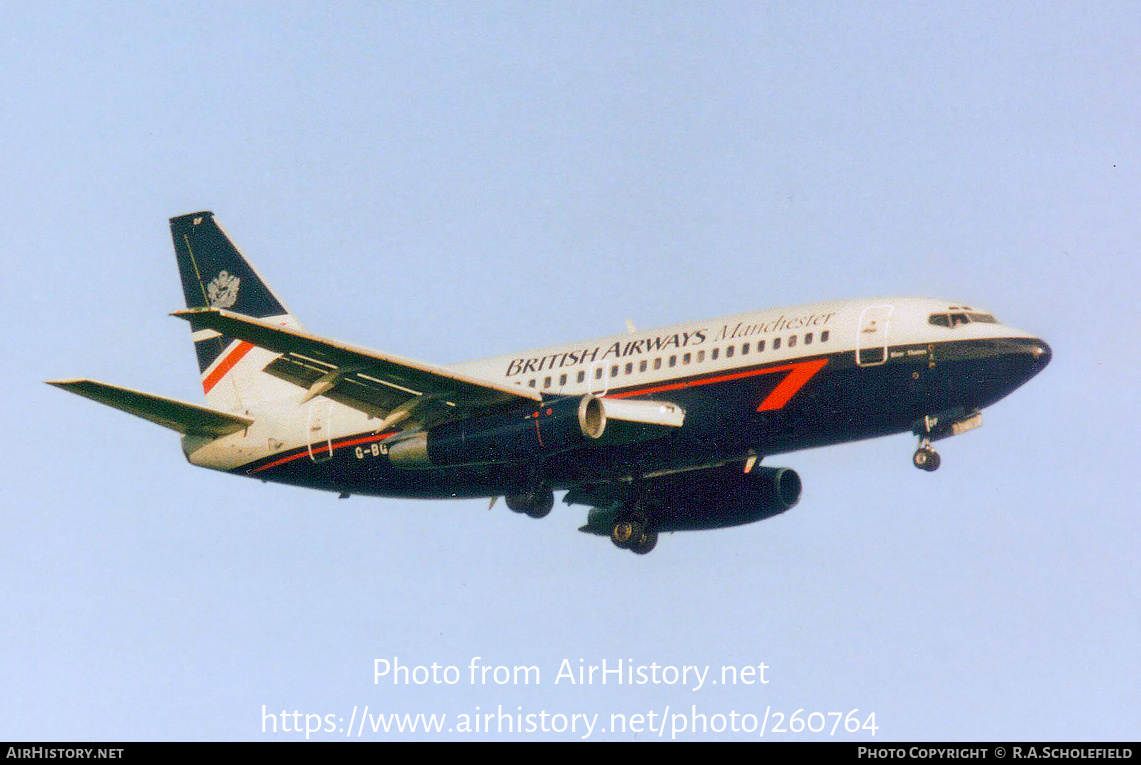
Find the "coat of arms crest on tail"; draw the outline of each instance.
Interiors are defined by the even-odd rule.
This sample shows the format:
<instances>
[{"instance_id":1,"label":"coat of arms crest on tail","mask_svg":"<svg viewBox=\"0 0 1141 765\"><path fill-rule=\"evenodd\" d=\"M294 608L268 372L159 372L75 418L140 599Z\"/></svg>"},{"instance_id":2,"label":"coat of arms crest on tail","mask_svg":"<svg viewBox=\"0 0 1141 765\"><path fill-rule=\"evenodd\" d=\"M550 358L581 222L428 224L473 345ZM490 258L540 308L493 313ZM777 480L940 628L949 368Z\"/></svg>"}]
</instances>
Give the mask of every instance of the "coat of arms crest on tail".
<instances>
[{"instance_id":1,"label":"coat of arms crest on tail","mask_svg":"<svg viewBox=\"0 0 1141 765\"><path fill-rule=\"evenodd\" d=\"M237 300L240 279L223 270L207 285L207 295L211 307L224 309L233 306Z\"/></svg>"}]
</instances>

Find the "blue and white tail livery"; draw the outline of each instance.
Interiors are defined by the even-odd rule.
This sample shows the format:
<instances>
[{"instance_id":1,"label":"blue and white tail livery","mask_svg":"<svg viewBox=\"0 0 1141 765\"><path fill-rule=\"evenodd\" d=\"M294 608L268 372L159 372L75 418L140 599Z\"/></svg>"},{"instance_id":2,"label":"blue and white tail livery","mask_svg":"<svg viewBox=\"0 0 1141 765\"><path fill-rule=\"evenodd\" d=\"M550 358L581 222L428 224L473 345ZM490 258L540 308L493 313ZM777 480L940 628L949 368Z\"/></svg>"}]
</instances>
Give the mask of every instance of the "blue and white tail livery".
<instances>
[{"instance_id":1,"label":"blue and white tail livery","mask_svg":"<svg viewBox=\"0 0 1141 765\"><path fill-rule=\"evenodd\" d=\"M300 328L300 324L264 281L214 219L213 213L206 211L172 218L170 224L187 309L223 309L248 317L262 319L283 327ZM241 339L222 335L215 330L201 329L193 332L194 345L202 378L203 391L209 404L225 411L256 409L278 399L286 398L290 392L288 386L276 384L262 371L273 355Z\"/></svg>"}]
</instances>

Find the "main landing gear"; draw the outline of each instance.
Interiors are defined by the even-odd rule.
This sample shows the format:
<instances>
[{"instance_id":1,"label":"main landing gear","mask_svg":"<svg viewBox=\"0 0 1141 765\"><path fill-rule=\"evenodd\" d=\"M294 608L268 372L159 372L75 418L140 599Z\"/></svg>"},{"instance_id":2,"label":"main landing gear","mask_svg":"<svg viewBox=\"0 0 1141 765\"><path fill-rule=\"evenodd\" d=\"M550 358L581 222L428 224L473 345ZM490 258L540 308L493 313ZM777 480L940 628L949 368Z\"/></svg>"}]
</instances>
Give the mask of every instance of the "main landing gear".
<instances>
[{"instance_id":1,"label":"main landing gear","mask_svg":"<svg viewBox=\"0 0 1141 765\"><path fill-rule=\"evenodd\" d=\"M653 550L658 540L658 532L652 529L649 515L642 506L636 505L631 509L620 514L612 524L610 534L611 541L620 549L628 549L637 554L644 555Z\"/></svg>"},{"instance_id":2,"label":"main landing gear","mask_svg":"<svg viewBox=\"0 0 1141 765\"><path fill-rule=\"evenodd\" d=\"M540 519L547 516L552 510L554 503L553 491L546 487L540 487L526 493L506 496L506 504L512 511L525 514L533 519Z\"/></svg>"}]
</instances>

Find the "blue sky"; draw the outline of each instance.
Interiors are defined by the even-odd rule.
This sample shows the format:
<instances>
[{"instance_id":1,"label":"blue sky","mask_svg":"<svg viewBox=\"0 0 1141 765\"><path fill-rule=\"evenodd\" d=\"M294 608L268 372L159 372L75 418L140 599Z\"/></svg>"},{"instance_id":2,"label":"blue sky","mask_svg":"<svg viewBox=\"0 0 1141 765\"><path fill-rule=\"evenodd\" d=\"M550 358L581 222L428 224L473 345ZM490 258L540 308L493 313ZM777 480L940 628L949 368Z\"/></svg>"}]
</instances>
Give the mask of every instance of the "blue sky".
<instances>
[{"instance_id":1,"label":"blue sky","mask_svg":"<svg viewBox=\"0 0 1141 765\"><path fill-rule=\"evenodd\" d=\"M461 715L496 709L550 714L673 713L875 712L877 739L1134 739L1141 723L1137 483L1133 480L1138 384L1137 246L1141 239L1141 10L1134 2L1037 4L513 3L7 4L0 39L0 202L8 438L0 497L0 739L264 739L262 709L349 718L353 710ZM1041 376L985 414L986 427L943 443L940 472L915 471L907 435L784 456L806 483L802 502L785 516L734 530L665 536L645 559L575 531L584 513L562 505L539 523L485 503L347 499L190 468L170 432L42 385L44 379L81 375L197 402L201 393L186 325L165 315L182 305L166 219L210 208L309 330L439 364L621 331L628 316L641 328L746 310L848 297L915 295L970 301L1049 341L1055 360ZM765 686L570 686L553 682L561 662L769 666ZM466 667L475 655L488 665L538 665L540 686L374 685L374 659Z\"/></svg>"}]
</instances>

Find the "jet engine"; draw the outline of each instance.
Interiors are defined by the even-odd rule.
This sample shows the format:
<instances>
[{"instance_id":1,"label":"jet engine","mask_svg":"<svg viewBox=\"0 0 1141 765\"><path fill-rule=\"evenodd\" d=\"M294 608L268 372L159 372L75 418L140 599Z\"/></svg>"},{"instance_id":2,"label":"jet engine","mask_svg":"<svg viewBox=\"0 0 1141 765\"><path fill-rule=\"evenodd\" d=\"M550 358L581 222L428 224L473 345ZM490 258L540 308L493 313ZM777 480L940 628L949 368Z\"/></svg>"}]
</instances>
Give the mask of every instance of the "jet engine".
<instances>
[{"instance_id":1,"label":"jet engine","mask_svg":"<svg viewBox=\"0 0 1141 765\"><path fill-rule=\"evenodd\" d=\"M610 399L588 394L548 401L533 409L508 411L497 414L454 421L399 439L389 447L388 458L394 466L402 468L425 468L520 461L594 444L632 443L661 437L683 424L685 411L671 402Z\"/></svg>"},{"instance_id":2,"label":"jet engine","mask_svg":"<svg viewBox=\"0 0 1141 765\"><path fill-rule=\"evenodd\" d=\"M801 493L801 481L796 472L788 468L757 467L746 474L739 463L717 467L676 473L645 480L639 496L614 496L572 489L565 501L595 505L588 515L587 523L580 531L608 535L614 522L636 505L643 506L650 516L649 525L655 531L703 530L747 524L783 513L797 504Z\"/></svg>"}]
</instances>

